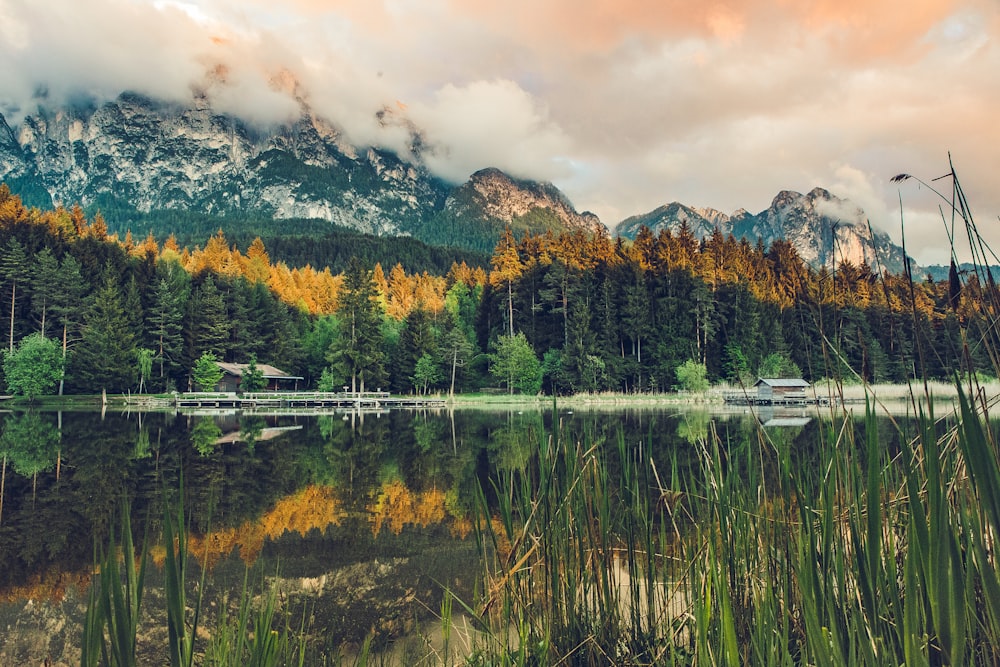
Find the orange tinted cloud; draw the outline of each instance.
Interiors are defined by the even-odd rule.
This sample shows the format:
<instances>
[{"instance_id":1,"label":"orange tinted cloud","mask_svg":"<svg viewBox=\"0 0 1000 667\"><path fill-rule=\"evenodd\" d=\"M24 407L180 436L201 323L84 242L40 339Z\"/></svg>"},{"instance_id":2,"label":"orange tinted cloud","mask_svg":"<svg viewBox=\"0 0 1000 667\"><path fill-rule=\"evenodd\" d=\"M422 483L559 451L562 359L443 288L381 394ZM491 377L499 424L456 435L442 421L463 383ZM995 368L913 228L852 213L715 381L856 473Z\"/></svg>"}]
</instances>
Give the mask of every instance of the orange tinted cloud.
<instances>
[{"instance_id":1,"label":"orange tinted cloud","mask_svg":"<svg viewBox=\"0 0 1000 667\"><path fill-rule=\"evenodd\" d=\"M836 186L870 200L885 198L878 223L893 219L898 192L886 179L897 171L938 175L950 150L967 175L962 182L990 219L1000 208L992 177L1000 168L1000 125L992 120L1000 101L1000 7L995 0L643 0L292 0L280 3L264 0L61 0L0 2L0 110L29 108L40 87L54 100L84 91L106 98L126 87L171 99L189 97L192 85L207 87L216 106L261 122L279 122L297 113L296 94L341 128L351 142L406 151L408 120L424 131L427 164L443 176L460 181L473 170L493 165L520 176L553 180L579 207L595 210L609 225L672 200L724 209L764 209L778 190ZM377 123L375 113L388 107L400 116L400 123Z\"/></svg>"}]
</instances>

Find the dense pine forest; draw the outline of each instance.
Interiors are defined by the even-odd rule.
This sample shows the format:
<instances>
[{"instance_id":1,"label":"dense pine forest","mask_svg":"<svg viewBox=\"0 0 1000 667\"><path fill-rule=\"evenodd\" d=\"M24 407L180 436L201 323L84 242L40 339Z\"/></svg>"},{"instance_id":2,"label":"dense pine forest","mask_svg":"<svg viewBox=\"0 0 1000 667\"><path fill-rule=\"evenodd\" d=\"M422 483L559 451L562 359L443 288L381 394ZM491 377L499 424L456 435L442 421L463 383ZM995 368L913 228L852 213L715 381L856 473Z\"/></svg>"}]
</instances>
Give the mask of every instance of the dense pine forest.
<instances>
[{"instance_id":1,"label":"dense pine forest","mask_svg":"<svg viewBox=\"0 0 1000 667\"><path fill-rule=\"evenodd\" d=\"M237 243L220 229L193 249L175 238L110 234L101 214L86 215L81 208L31 209L0 185L0 305L5 355L16 354L39 338L56 343L66 366L61 390L70 393L189 390L194 362L207 353L217 359L245 364L251 357L305 378L308 387L386 389L398 392L472 391L493 388L531 393L642 392L700 387L703 381L753 382L758 375L892 382L921 378L948 378L958 369L984 370L993 366L975 340L984 327L979 306L989 286L954 270L948 281L916 280L846 263L816 269L803 263L790 243L780 240L768 248L717 234L699 243L688 229L655 235L644 229L634 242L576 233L515 236L508 229L487 265L456 255L445 271L440 248L404 267L405 252L375 257L380 242L359 243L332 233L321 243L301 238L268 238L287 257L309 255L310 260L293 266L270 257L271 247L259 237Z\"/></svg>"}]
</instances>

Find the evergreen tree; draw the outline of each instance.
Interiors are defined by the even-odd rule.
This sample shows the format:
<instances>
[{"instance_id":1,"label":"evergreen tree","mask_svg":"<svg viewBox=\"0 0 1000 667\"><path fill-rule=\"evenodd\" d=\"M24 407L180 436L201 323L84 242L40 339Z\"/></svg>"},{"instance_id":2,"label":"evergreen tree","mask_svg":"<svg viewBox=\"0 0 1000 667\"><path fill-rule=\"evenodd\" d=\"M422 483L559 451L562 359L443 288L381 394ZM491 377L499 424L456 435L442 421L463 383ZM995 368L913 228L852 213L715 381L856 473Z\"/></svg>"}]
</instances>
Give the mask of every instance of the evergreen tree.
<instances>
[{"instance_id":1,"label":"evergreen tree","mask_svg":"<svg viewBox=\"0 0 1000 667\"><path fill-rule=\"evenodd\" d=\"M507 336L514 337L514 305L513 301L514 283L521 275L524 270L524 266L518 254L516 245L511 228L507 226L502 237L496 247L493 257L493 270L490 276L491 284L496 288L503 288L505 295L505 313L507 325Z\"/></svg>"},{"instance_id":2,"label":"evergreen tree","mask_svg":"<svg viewBox=\"0 0 1000 667\"><path fill-rule=\"evenodd\" d=\"M245 392L255 392L262 391L266 386L266 380L262 372L257 365L257 355L251 352L248 363L242 375L242 380L240 386L241 390Z\"/></svg>"},{"instance_id":3,"label":"evergreen tree","mask_svg":"<svg viewBox=\"0 0 1000 667\"><path fill-rule=\"evenodd\" d=\"M55 278L59 289L53 291L49 309L61 330L63 366L67 366L69 349L78 339L85 309L83 296L85 288L79 262L71 255L67 254L60 263L59 271ZM63 395L64 381L60 379L59 388L59 395Z\"/></svg>"},{"instance_id":4,"label":"evergreen tree","mask_svg":"<svg viewBox=\"0 0 1000 667\"><path fill-rule=\"evenodd\" d=\"M10 289L9 351L14 351L14 336L16 307L19 286L23 288L24 284L30 279L31 271L24 247L18 239L12 237L0 253L0 274Z\"/></svg>"},{"instance_id":5,"label":"evergreen tree","mask_svg":"<svg viewBox=\"0 0 1000 667\"><path fill-rule=\"evenodd\" d=\"M108 273L95 295L85 318L80 342L73 354L70 366L73 386L79 391L94 393L104 389L114 392L124 392L134 385L135 377L136 340L122 302L120 287L112 274Z\"/></svg>"},{"instance_id":6,"label":"evergreen tree","mask_svg":"<svg viewBox=\"0 0 1000 667\"><path fill-rule=\"evenodd\" d=\"M159 387L164 390L168 388L170 379L177 381L185 365L184 358L183 329L184 311L188 298L189 288L185 273L174 265L172 269L161 270L153 293L152 304L147 312L146 332L155 353L154 360L157 367Z\"/></svg>"},{"instance_id":7,"label":"evergreen tree","mask_svg":"<svg viewBox=\"0 0 1000 667\"><path fill-rule=\"evenodd\" d=\"M38 323L40 335L46 338L46 329L51 319L51 311L53 304L60 298L59 291L65 286L60 277L60 262L52 253L50 249L46 247L36 253L31 274L32 292L32 311Z\"/></svg>"},{"instance_id":8,"label":"evergreen tree","mask_svg":"<svg viewBox=\"0 0 1000 667\"><path fill-rule=\"evenodd\" d=\"M373 384L380 384L384 378L384 358L380 323L381 319L381 308L371 274L358 259L353 258L347 268L340 297L338 316L341 327L341 334L333 343L328 358L341 375L350 379L351 391L364 391Z\"/></svg>"},{"instance_id":9,"label":"evergreen tree","mask_svg":"<svg viewBox=\"0 0 1000 667\"><path fill-rule=\"evenodd\" d=\"M437 350L436 336L432 326L430 314L419 304L406 317L400 335L399 344L397 350L397 358L393 374L393 388L400 391L419 388L410 380L414 375L417 362L425 355L435 355Z\"/></svg>"},{"instance_id":10,"label":"evergreen tree","mask_svg":"<svg viewBox=\"0 0 1000 667\"><path fill-rule=\"evenodd\" d=\"M189 353L191 358L195 358L207 352L220 359L225 357L229 336L229 320L224 296L219 290L211 274L207 274L201 285L195 289L191 299L188 315L189 339Z\"/></svg>"},{"instance_id":11,"label":"evergreen tree","mask_svg":"<svg viewBox=\"0 0 1000 667\"><path fill-rule=\"evenodd\" d=\"M464 381L466 374L466 369L474 354L474 346L467 334L459 324L455 322L455 315L449 315L445 330L441 338L439 349L441 357L441 367L448 369L450 374L449 394L454 395L456 384Z\"/></svg>"}]
</instances>

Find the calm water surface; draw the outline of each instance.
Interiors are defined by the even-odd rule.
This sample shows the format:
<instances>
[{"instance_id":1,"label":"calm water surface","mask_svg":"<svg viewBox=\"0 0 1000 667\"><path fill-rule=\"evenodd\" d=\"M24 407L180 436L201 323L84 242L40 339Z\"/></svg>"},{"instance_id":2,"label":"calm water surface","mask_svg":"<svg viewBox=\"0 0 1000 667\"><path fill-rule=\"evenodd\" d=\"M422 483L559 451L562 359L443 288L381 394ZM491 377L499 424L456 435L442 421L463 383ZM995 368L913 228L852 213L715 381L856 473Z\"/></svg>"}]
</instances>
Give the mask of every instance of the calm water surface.
<instances>
[{"instance_id":1,"label":"calm water surface","mask_svg":"<svg viewBox=\"0 0 1000 667\"><path fill-rule=\"evenodd\" d=\"M537 443L559 425L565 437L589 444L623 442L653 459L663 480L698 466L697 442L713 430L732 453L757 444L760 424L776 447L788 447L797 461L807 466L821 438L835 438L835 422L812 411L752 414L744 410L715 413L681 408L592 410L574 408L541 412L462 409L455 411L276 415L61 412L14 412L0 415L0 455L3 467L0 513L0 664L75 664L96 545L104 545L125 498L129 504L137 542L149 534L153 564L162 565L163 547L155 544L166 499L176 500L183 479L183 502L190 519L189 544L192 560L206 568L208 619L240 592L247 573L252 584L277 584L283 593L282 604L296 626L305 613L316 637L331 648L356 645L372 632L381 638L399 637L421 628L440 605L444 585L473 600L479 561L473 530L474 500L496 470L523 467ZM162 570L152 566L147 581L148 645L157 646L158 602L162 602ZM886 448L900 447L900 436L884 422L879 429Z\"/></svg>"}]
</instances>

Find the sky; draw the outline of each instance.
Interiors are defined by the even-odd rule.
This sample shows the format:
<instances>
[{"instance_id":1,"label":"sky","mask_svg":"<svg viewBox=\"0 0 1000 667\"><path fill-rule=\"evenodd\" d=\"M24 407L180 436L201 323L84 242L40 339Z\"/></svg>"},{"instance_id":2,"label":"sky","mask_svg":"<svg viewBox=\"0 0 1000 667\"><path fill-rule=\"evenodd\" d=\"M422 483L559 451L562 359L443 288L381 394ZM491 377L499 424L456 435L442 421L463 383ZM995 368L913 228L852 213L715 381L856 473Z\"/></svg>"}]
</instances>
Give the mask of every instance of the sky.
<instances>
[{"instance_id":1,"label":"sky","mask_svg":"<svg viewBox=\"0 0 1000 667\"><path fill-rule=\"evenodd\" d=\"M983 0L421 0L0 0L0 112L13 121L37 106L42 91L49 103L85 97L111 99L125 89L180 102L205 93L217 108L267 126L299 115L297 98L340 127L354 144L381 146L406 153L410 126L421 129L427 148L422 157L435 173L458 183L480 168L497 167L517 177L551 181L581 210L592 210L612 229L621 220L673 201L730 213L740 208L760 213L782 189L807 192L818 185L863 207L873 225L886 231L921 264L948 262L948 234L941 210L952 190L950 180L933 180L955 168L982 236L1000 252L1000 0ZM392 122L377 122L377 112L390 109ZM917 177L900 184L891 179L900 172Z\"/></svg>"}]
</instances>

